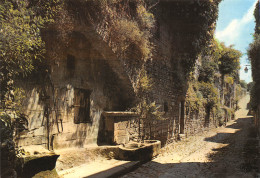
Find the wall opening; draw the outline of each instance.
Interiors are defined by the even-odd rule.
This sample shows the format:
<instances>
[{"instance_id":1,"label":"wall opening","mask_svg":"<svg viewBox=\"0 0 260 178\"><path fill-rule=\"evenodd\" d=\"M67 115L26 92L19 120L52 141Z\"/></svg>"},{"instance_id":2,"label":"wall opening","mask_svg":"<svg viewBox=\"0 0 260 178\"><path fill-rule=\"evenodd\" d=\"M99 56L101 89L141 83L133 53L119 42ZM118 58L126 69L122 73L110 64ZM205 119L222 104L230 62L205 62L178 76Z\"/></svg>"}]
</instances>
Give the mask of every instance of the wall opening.
<instances>
[{"instance_id":1,"label":"wall opening","mask_svg":"<svg viewBox=\"0 0 260 178\"><path fill-rule=\"evenodd\" d=\"M179 132L180 134L184 134L185 122L185 110L184 103L186 102L182 101L179 103Z\"/></svg>"},{"instance_id":2,"label":"wall opening","mask_svg":"<svg viewBox=\"0 0 260 178\"><path fill-rule=\"evenodd\" d=\"M74 91L74 122L75 124L84 123L90 123L92 122L90 116L90 98L91 92L90 90L82 89L75 88Z\"/></svg>"}]
</instances>

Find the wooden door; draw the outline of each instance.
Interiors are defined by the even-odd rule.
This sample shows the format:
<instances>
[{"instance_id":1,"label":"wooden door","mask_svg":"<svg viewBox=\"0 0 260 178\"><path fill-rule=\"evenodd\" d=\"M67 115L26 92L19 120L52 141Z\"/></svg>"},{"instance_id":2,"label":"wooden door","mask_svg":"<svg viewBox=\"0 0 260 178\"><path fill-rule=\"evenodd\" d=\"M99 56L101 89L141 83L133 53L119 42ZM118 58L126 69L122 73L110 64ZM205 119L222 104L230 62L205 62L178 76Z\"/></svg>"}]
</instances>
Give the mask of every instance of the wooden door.
<instances>
[{"instance_id":1,"label":"wooden door","mask_svg":"<svg viewBox=\"0 0 260 178\"><path fill-rule=\"evenodd\" d=\"M92 93L88 90L83 89L79 89L75 88L74 91L74 123L76 124L83 123L87 123L91 122L90 115L90 93Z\"/></svg>"}]
</instances>

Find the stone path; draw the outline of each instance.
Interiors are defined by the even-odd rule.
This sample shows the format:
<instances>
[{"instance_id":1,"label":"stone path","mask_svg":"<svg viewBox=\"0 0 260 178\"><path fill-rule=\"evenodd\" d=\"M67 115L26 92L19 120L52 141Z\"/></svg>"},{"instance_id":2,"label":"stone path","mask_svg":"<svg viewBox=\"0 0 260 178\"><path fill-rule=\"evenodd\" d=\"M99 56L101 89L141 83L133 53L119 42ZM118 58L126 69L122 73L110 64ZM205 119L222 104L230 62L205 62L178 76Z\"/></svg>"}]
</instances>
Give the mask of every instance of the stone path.
<instances>
[{"instance_id":1,"label":"stone path","mask_svg":"<svg viewBox=\"0 0 260 178\"><path fill-rule=\"evenodd\" d=\"M236 119L228 123L226 127L220 127L186 139L180 142L169 145L163 149L162 154L148 163L144 164L134 171L123 176L124 178L135 177L174 177L178 178L185 177L239 177L247 178L254 177L260 177L259 170L259 141L256 136L256 133L253 127L253 118L247 116L248 111L246 108L250 96L246 96L240 101L239 105L241 109L236 112Z\"/></svg>"}]
</instances>

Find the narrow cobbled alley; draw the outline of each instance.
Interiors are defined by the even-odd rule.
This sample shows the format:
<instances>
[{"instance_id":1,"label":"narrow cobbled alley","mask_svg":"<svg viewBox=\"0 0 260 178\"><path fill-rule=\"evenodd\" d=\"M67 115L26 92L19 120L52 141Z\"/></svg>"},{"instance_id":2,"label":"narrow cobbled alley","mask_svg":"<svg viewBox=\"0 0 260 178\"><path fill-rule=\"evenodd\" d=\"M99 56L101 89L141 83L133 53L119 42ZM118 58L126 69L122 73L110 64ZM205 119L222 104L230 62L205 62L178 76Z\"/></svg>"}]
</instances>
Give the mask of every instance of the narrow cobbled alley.
<instances>
[{"instance_id":1,"label":"narrow cobbled alley","mask_svg":"<svg viewBox=\"0 0 260 178\"><path fill-rule=\"evenodd\" d=\"M236 113L236 119L228 123L227 126L218 128L208 131L206 131L202 134L188 138L177 143L171 144L165 147L161 155L149 162L143 165L134 171L122 177L200 177L259 177L259 154L258 141L253 122L254 122L253 117L248 116L247 104L249 101L249 95L247 95L239 102L240 109Z\"/></svg>"}]
</instances>

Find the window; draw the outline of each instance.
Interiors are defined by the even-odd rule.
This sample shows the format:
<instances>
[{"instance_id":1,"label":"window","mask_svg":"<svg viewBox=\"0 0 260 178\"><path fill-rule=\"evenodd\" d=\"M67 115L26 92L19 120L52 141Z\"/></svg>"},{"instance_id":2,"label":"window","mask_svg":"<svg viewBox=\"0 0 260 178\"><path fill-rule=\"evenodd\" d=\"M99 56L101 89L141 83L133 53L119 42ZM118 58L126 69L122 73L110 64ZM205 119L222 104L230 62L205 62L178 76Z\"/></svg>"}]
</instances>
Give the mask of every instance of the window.
<instances>
[{"instance_id":1,"label":"window","mask_svg":"<svg viewBox=\"0 0 260 178\"><path fill-rule=\"evenodd\" d=\"M89 123L91 122L90 115L90 97L91 91L89 90L75 88L74 91L74 122L75 124L84 123Z\"/></svg>"},{"instance_id":2,"label":"window","mask_svg":"<svg viewBox=\"0 0 260 178\"><path fill-rule=\"evenodd\" d=\"M75 57L71 55L67 55L67 69L74 70L75 70Z\"/></svg>"}]
</instances>

